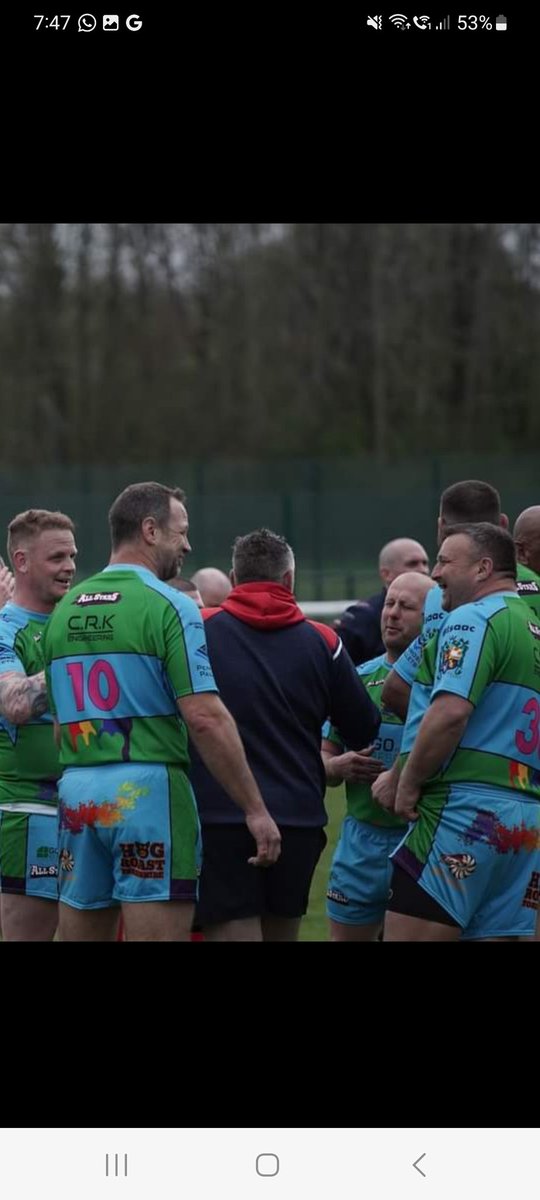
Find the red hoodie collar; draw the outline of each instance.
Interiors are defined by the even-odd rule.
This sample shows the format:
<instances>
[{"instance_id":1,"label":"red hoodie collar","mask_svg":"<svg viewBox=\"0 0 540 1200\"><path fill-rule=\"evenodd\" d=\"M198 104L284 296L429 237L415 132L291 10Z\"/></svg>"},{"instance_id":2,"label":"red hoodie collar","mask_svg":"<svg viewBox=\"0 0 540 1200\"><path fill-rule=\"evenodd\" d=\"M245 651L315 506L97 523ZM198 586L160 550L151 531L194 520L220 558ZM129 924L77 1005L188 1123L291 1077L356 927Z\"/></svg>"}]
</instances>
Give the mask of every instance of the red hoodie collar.
<instances>
[{"instance_id":1,"label":"red hoodie collar","mask_svg":"<svg viewBox=\"0 0 540 1200\"><path fill-rule=\"evenodd\" d=\"M221 607L238 619L256 628L269 630L290 626L306 619L298 606L294 596L288 589L274 582L264 581L247 583L235 586Z\"/></svg>"}]
</instances>

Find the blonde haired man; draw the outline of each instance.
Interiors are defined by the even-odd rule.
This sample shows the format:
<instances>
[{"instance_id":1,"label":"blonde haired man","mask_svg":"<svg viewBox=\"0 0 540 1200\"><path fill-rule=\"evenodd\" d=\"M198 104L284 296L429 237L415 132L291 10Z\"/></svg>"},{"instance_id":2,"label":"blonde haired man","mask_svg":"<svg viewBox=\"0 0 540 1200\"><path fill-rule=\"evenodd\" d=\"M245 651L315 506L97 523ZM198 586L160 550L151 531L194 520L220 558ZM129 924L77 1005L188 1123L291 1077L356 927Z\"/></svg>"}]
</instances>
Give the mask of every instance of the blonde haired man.
<instances>
[{"instance_id":1,"label":"blonde haired man","mask_svg":"<svg viewBox=\"0 0 540 1200\"><path fill-rule=\"evenodd\" d=\"M0 864L2 929L4 940L40 941L53 939L57 923L57 780L59 773L58 754L54 739L52 718L49 713L40 641L50 613L70 588L75 569L76 550L73 521L63 513L32 509L17 515L8 526L8 551L15 578L13 597L0 611Z\"/></svg>"}]
</instances>

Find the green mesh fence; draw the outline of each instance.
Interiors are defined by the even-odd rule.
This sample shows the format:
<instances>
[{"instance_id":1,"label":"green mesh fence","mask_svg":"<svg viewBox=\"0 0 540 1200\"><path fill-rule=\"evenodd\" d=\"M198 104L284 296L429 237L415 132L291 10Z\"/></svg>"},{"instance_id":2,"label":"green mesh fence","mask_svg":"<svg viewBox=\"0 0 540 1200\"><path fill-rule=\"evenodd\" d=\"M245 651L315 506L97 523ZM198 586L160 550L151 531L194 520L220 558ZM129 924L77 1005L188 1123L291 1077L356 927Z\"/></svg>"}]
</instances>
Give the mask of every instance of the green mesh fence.
<instances>
[{"instance_id":1,"label":"green mesh fence","mask_svg":"<svg viewBox=\"0 0 540 1200\"><path fill-rule=\"evenodd\" d=\"M37 469L29 472L3 471L0 490L0 517L4 530L15 513L30 507L59 508L76 520L80 578L107 562L109 551L107 511L116 494L129 483L149 479L183 487L187 494L193 552L185 574L207 564L229 569L231 544L236 537L264 524L285 536L293 546L297 561L297 596L308 601L363 596L378 588L377 559L382 544L395 537L410 536L424 543L433 561L435 552L436 520L441 490L450 483L467 478L485 479L499 489L504 509L512 521L523 508L540 502L537 456L528 454L515 457L456 454L434 459L408 459L381 466L371 458L288 459L255 461L195 461L179 458L175 463L148 463L145 468L120 465L113 469L88 466Z\"/></svg>"}]
</instances>

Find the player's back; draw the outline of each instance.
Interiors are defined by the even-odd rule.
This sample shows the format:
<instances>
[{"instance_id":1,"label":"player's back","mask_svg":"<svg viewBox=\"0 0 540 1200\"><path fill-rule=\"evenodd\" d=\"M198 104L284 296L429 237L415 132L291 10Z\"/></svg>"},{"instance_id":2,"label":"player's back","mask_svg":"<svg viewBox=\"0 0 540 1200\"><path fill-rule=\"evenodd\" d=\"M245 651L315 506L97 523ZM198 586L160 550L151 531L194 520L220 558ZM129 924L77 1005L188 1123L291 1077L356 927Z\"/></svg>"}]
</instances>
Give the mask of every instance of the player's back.
<instances>
[{"instance_id":1,"label":"player's back","mask_svg":"<svg viewBox=\"0 0 540 1200\"><path fill-rule=\"evenodd\" d=\"M109 567L73 588L57 607L50 620L43 646L53 710L61 727L61 762L64 767L94 766L115 762L169 762L188 766L186 729L178 714L176 698L198 691L216 690L204 646L204 632L198 608L186 595L170 588L148 570L138 566L118 565Z\"/></svg>"}]
</instances>

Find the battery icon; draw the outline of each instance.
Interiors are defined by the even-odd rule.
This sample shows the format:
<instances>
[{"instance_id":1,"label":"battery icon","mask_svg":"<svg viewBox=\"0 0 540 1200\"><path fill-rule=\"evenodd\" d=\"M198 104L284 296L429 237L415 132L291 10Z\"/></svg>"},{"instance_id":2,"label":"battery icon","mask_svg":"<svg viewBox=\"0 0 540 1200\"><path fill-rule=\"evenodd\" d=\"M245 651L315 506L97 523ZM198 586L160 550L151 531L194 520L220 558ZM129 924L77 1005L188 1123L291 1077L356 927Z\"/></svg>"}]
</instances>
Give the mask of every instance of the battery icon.
<instances>
[{"instance_id":1,"label":"battery icon","mask_svg":"<svg viewBox=\"0 0 540 1200\"><path fill-rule=\"evenodd\" d=\"M507 30L507 21L505 15L498 15L496 19L496 30Z\"/></svg>"}]
</instances>

